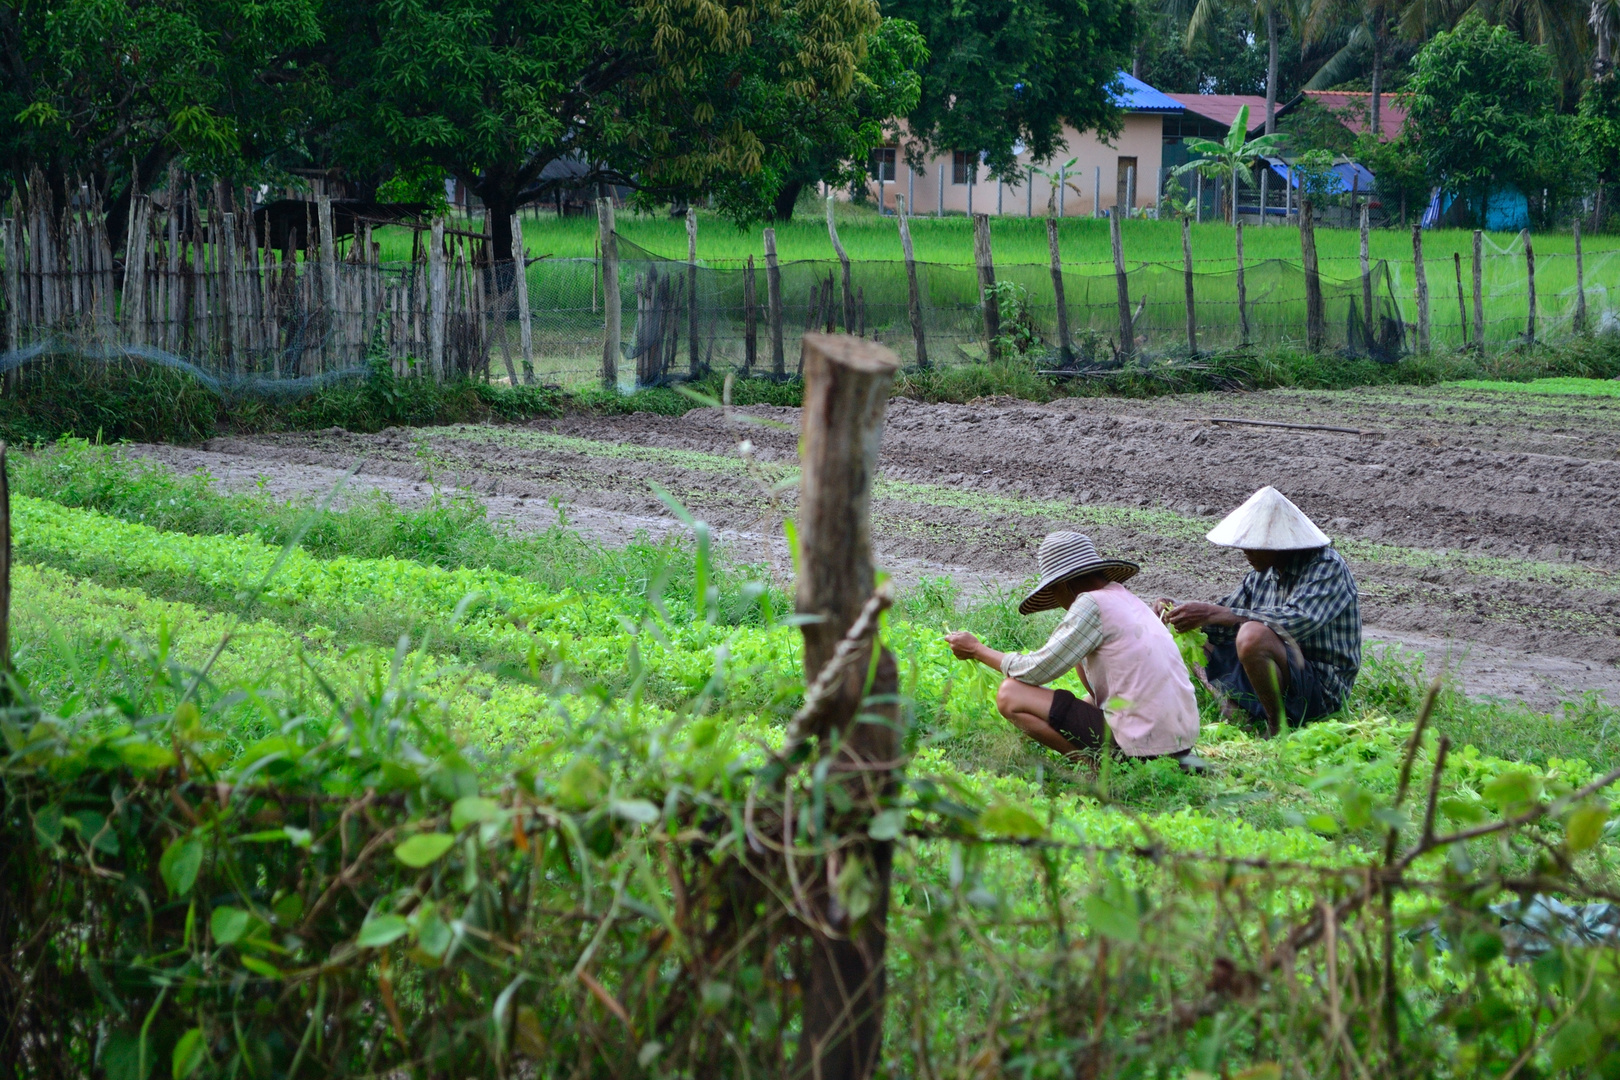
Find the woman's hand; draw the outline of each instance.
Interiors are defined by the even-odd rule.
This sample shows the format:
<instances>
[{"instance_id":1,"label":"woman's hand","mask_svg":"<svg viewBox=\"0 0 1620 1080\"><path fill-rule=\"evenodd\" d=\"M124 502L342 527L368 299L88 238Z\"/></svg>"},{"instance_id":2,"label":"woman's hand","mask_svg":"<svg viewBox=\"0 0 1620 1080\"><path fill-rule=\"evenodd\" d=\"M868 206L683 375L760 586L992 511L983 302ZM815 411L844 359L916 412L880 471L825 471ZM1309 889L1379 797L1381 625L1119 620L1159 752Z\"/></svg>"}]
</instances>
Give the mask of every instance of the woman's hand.
<instances>
[{"instance_id":1,"label":"woman's hand","mask_svg":"<svg viewBox=\"0 0 1620 1080\"><path fill-rule=\"evenodd\" d=\"M953 632L945 635L945 640L950 647L955 657L964 660L975 660L980 658L984 648L975 635L969 632Z\"/></svg>"}]
</instances>

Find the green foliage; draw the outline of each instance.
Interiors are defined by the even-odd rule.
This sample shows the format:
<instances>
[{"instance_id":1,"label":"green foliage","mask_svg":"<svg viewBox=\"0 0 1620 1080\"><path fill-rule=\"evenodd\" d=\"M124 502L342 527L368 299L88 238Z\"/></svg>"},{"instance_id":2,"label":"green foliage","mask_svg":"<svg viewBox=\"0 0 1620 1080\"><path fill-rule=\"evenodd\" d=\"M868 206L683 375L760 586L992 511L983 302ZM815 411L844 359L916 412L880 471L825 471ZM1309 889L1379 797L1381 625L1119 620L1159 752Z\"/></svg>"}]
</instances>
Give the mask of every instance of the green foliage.
<instances>
[{"instance_id":1,"label":"green foliage","mask_svg":"<svg viewBox=\"0 0 1620 1080\"><path fill-rule=\"evenodd\" d=\"M1581 179L1573 118L1559 114L1559 92L1547 52L1527 42L1506 26L1490 26L1478 15L1470 15L1452 31L1439 33L1415 56L1410 91L1407 132L1422 159L1430 182L1469 200L1482 224L1492 195L1505 184L1528 194L1546 189L1559 200Z\"/></svg>"},{"instance_id":2,"label":"green foliage","mask_svg":"<svg viewBox=\"0 0 1620 1080\"><path fill-rule=\"evenodd\" d=\"M1357 138L1346 125L1343 116L1308 97L1303 97L1278 124L1278 131L1286 136L1286 145L1290 153L1300 154L1310 150L1325 150L1336 156L1351 156L1359 153Z\"/></svg>"},{"instance_id":3,"label":"green foliage","mask_svg":"<svg viewBox=\"0 0 1620 1080\"><path fill-rule=\"evenodd\" d=\"M713 195L718 211L739 225L765 218L788 220L801 194L818 183L864 191L869 150L897 139L893 121L914 109L920 97L918 69L928 58L928 46L911 22L887 17L866 35L863 55L847 92L806 95L802 85L782 79L783 64L806 48L805 19L801 16L775 22L755 36L752 47L715 66L709 78L716 86L731 88L714 96L726 104L714 123L744 123L759 140L761 154L757 169L721 170L695 186L687 176L667 175L661 163L654 163L647 177L660 190L668 186L693 196Z\"/></svg>"},{"instance_id":4,"label":"green foliage","mask_svg":"<svg viewBox=\"0 0 1620 1080\"><path fill-rule=\"evenodd\" d=\"M929 48L929 60L922 70L921 101L907 116L908 152L966 150L984 154L991 175L1011 178L1020 174L1014 149L1020 143L1034 162L1050 161L1061 149L1062 124L1112 135L1119 131L1120 117L1107 90L1126 59L1137 28L1135 8L1118 0L1032 0L982 0L978 3L952 5L923 0L886 0L883 14L916 24Z\"/></svg>"},{"instance_id":5,"label":"green foliage","mask_svg":"<svg viewBox=\"0 0 1620 1080\"><path fill-rule=\"evenodd\" d=\"M645 184L668 195L703 191L727 177L755 176L781 148L767 143L783 119L750 112L796 95L801 101L847 97L878 15L871 0L801 0L767 7L737 0L702 6L666 2L577 4L543 0L383 4L330 0L323 14L332 49L321 70L333 89L333 152L350 167L455 175L490 208L494 249L510 251L510 217L524 201L553 189L546 168L563 167L570 189L600 182ZM734 92L749 73L759 92ZM731 205L746 218L753 210L743 201Z\"/></svg>"},{"instance_id":6,"label":"green foliage","mask_svg":"<svg viewBox=\"0 0 1620 1080\"><path fill-rule=\"evenodd\" d=\"M1325 206L1339 190L1339 181L1333 170L1334 156L1326 150L1316 149L1302 154L1292 165L1291 171L1298 186L1302 202L1307 201L1316 206Z\"/></svg>"},{"instance_id":7,"label":"green foliage","mask_svg":"<svg viewBox=\"0 0 1620 1080\"><path fill-rule=\"evenodd\" d=\"M997 301L1001 333L992 344L992 354L1008 359L1025 357L1039 350L1044 353L1044 343L1031 311L1027 290L1015 282L1003 280L994 283L989 289Z\"/></svg>"},{"instance_id":8,"label":"green foliage","mask_svg":"<svg viewBox=\"0 0 1620 1080\"><path fill-rule=\"evenodd\" d=\"M1608 183L1620 181L1620 80L1611 75L1588 82L1579 106L1576 124L1576 137L1587 166L1596 178Z\"/></svg>"},{"instance_id":9,"label":"green foliage","mask_svg":"<svg viewBox=\"0 0 1620 1080\"><path fill-rule=\"evenodd\" d=\"M286 137L281 111L296 96L289 88L300 80L295 54L320 40L316 0L274 0L245 7L220 0L179 0L175 2L79 0L46 3L30 0L6 4L1 29L6 45L0 54L0 153L7 178L17 182L39 167L58 200L82 179L93 181L98 191L127 198L134 168L147 185L176 158L203 173L245 180L263 170L261 156ZM122 200L109 206L114 237L120 237Z\"/></svg>"},{"instance_id":10,"label":"green foliage","mask_svg":"<svg viewBox=\"0 0 1620 1080\"><path fill-rule=\"evenodd\" d=\"M55 699L33 691L30 628L4 733L0 931L24 945L9 962L24 976L3 1059L20 1074L155 1062L175 1075L360 1076L412 1066L459 1076L553 1075L587 1062L599 1074L633 1074L650 1061L693 1076L765 1075L790 1054L807 982L790 875L765 841L783 835L784 803L759 774L778 728L736 708L763 671L793 667L798 631L784 623L736 629L723 671L712 642L678 637L693 612L667 603L661 653L622 620L657 596L658 579L593 589L619 613L609 648L659 667L698 661L707 671L675 710L654 710L638 697L568 693L577 658L554 656L503 677L522 688L531 736L500 757L487 752L501 694L451 737L440 688L488 678L470 667L418 684L412 654L345 641L325 652L273 638L260 653L248 626L204 665L129 641L79 649L72 666L94 675ZM1224 774L1187 778L1170 762L1110 765L1095 785L1044 759L1047 779L964 771L940 751L1007 727L949 681L962 668L917 619L956 608L943 585L905 599L885 639L912 670L904 721L916 753L871 830L895 842L895 886L889 901L890 1029L884 1068L905 1075L970 1038L1057 1068L1082 1040L1107 1049L1113 1075L1223 1062L1235 1073L1284 1057L1326 1070L1328 1010L1356 1033L1371 1068L1383 1068L1378 978L1328 986L1319 948L1293 955L1297 981L1259 979L1272 943L1327 902L1346 905L1335 930L1356 955L1378 956L1385 937L1365 868L1394 820L1410 844L1418 826L1391 803L1412 727L1377 711L1321 723L1266 744L1219 724L1204 739ZM1484 903L1507 898L1498 879L1548 847L1596 872L1610 847L1607 807L1566 797L1594 774L1583 761L1507 762L1454 747L1435 821L1441 830L1489 818L1492 806L1558 806L1544 823L1413 865L1422 893L1396 892L1393 963L1408 1010L1399 1033L1404 1061L1431 1076L1472 1075L1453 1061L1507 1068L1539 1031L1476 1019L1543 1006L1581 1037L1543 1050L1561 1062L1591 1062L1616 1035L1613 976L1592 950L1556 947L1534 966L1516 962ZM134 565L192 560L199 578L252 589L275 552L149 531L118 534ZM786 831L806 881L825 875L830 784L796 773ZM366 589L414 589L435 577L409 565L330 561L330 587L357 589L345 605L375 605ZM1041 628L1011 615L1012 593L960 615L989 640L1021 645ZM1177 1017L1183 989L1231 1039L1173 1027L1151 1043L1134 1036ZM1233 1002L1207 994L1213 957L1228 957L1250 990ZM870 877L846 861L835 877L850 911L871 902ZM287 554L268 587L310 595L310 563ZM103 495L130 513L161 508L166 492L133 473L139 493ZM437 621L486 622L486 608L441 589ZM18 538L47 545L38 504L19 499ZM1275 827L1255 827L1234 810L1285 799ZM1432 739L1416 747L1412 789L1425 791L1434 759ZM18 581L29 593L72 587L30 570ZM102 528L83 514L72 527L94 547ZM114 466L89 458L103 488L115 485ZM1398 673L1380 693L1409 707ZM763 664L759 635L781 643Z\"/></svg>"}]
</instances>

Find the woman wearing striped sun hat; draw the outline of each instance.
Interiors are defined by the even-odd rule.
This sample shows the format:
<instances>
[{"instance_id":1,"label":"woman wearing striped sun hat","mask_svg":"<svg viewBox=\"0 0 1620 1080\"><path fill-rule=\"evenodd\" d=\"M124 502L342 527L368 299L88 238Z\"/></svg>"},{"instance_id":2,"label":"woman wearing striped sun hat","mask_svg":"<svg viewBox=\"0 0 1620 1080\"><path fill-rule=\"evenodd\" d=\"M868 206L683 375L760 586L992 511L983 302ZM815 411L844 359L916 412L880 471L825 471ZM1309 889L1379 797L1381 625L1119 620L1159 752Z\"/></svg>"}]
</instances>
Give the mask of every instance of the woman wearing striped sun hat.
<instances>
[{"instance_id":1,"label":"woman wearing striped sun hat","mask_svg":"<svg viewBox=\"0 0 1620 1080\"><path fill-rule=\"evenodd\" d=\"M1186 757L1199 733L1197 705L1187 669L1167 628L1153 611L1122 584L1140 569L1134 562L1101 556L1089 536L1064 530L1045 537L1038 551L1040 581L1018 609L1024 615L1060 608L1067 612L1044 646L1032 653L1005 653L989 648L965 631L945 636L957 658L982 662L1005 675L996 697L997 711L1032 739L1068 757L1102 749L1111 734L1121 753L1135 758ZM1088 691L1083 699L1066 690L1045 688L1072 667Z\"/></svg>"}]
</instances>

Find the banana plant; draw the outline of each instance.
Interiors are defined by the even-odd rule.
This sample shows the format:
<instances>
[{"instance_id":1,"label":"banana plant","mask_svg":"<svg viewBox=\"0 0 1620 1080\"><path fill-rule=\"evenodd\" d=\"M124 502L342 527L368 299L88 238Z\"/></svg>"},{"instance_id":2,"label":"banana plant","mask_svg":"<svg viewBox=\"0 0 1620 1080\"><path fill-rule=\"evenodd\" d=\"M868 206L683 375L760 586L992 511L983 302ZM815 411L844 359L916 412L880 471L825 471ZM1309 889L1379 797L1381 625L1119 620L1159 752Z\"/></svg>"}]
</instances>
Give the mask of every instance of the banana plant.
<instances>
[{"instance_id":1,"label":"banana plant","mask_svg":"<svg viewBox=\"0 0 1620 1080\"><path fill-rule=\"evenodd\" d=\"M1282 134L1263 135L1251 140L1246 138L1250 108L1244 104L1240 109L1224 139L1220 141L1198 138L1188 139L1185 144L1188 150L1202 156L1177 167L1175 176L1195 169L1211 179L1230 174L1232 178L1230 223L1236 224L1238 203L1237 192L1240 182L1253 184L1247 172L1261 157L1280 148L1285 138Z\"/></svg>"},{"instance_id":2,"label":"banana plant","mask_svg":"<svg viewBox=\"0 0 1620 1080\"><path fill-rule=\"evenodd\" d=\"M1053 169L1045 169L1032 164L1029 169L1031 174L1044 176L1050 181L1048 216L1057 216L1057 199L1060 186L1074 191L1078 198L1082 193L1080 188L1068 179L1069 172L1077 163L1077 157L1072 157Z\"/></svg>"}]
</instances>

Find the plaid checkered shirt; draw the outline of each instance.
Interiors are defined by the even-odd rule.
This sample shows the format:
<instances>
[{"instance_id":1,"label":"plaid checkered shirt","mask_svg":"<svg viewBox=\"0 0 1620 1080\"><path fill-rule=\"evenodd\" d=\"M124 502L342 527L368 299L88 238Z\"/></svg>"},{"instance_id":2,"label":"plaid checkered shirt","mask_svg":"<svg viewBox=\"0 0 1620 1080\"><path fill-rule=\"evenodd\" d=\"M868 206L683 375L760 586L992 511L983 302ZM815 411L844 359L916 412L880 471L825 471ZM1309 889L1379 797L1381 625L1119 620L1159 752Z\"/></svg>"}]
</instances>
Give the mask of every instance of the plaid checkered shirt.
<instances>
[{"instance_id":1,"label":"plaid checkered shirt","mask_svg":"<svg viewBox=\"0 0 1620 1080\"><path fill-rule=\"evenodd\" d=\"M1296 642L1305 661L1315 668L1332 707L1337 708L1349 694L1360 667L1362 634L1357 585L1345 560L1330 546L1319 549L1312 557L1262 572L1251 569L1236 592L1216 602L1245 620L1261 622L1285 638ZM1236 627L1206 626L1205 630L1211 643L1229 643L1235 639Z\"/></svg>"}]
</instances>

